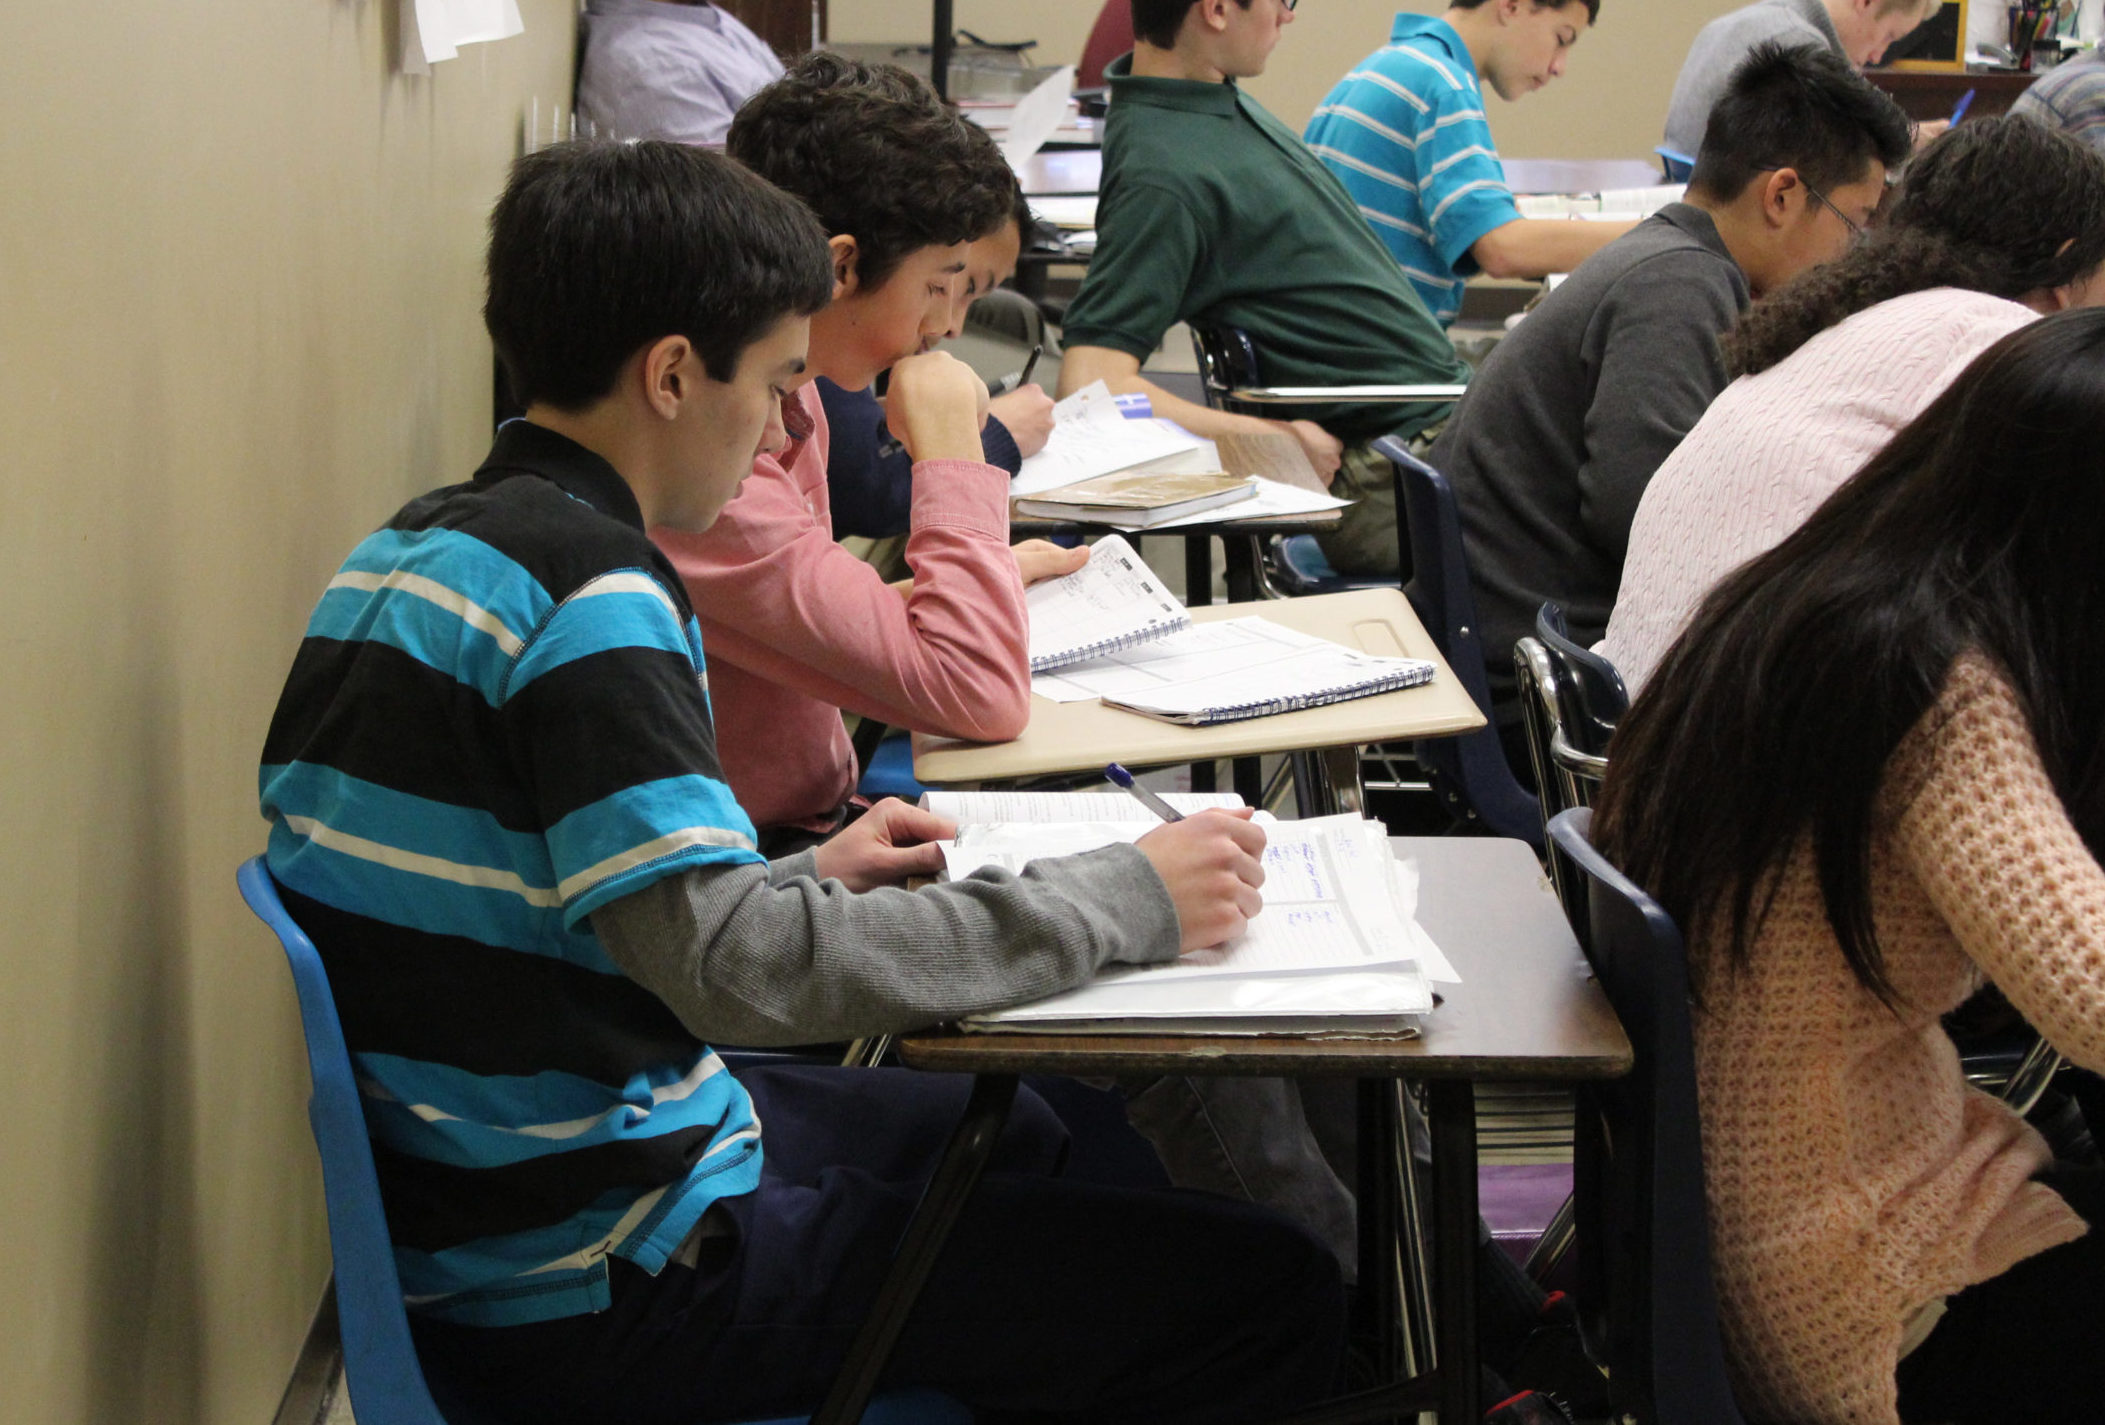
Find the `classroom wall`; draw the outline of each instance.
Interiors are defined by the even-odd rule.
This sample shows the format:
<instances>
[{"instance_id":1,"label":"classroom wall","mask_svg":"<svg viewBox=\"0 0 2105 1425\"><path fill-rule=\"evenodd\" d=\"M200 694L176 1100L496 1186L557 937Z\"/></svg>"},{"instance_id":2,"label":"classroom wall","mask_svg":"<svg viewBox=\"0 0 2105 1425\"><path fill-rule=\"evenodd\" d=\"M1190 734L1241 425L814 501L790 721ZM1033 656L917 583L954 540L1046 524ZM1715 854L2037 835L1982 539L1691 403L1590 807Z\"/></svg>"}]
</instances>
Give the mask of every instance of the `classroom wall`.
<instances>
[{"instance_id":1,"label":"classroom wall","mask_svg":"<svg viewBox=\"0 0 2105 1425\"><path fill-rule=\"evenodd\" d=\"M268 715L309 607L347 547L413 492L469 473L489 434L491 355L479 325L481 228L534 96L544 117L570 90L573 0L521 0L527 35L470 49L423 80L393 73L396 0L106 0L106 4L12 6L0 63L0 550L7 600L0 664L0 1040L6 1145L0 1152L0 1421L13 1425L252 1425L269 1420L329 1268L299 1034L282 957L235 896L234 866L263 845L254 771Z\"/></svg>"},{"instance_id":2,"label":"classroom wall","mask_svg":"<svg viewBox=\"0 0 2105 1425\"><path fill-rule=\"evenodd\" d=\"M1674 77L1697 29L1745 0L1604 0L1599 24L1574 50L1566 78L1514 105L1490 97L1490 121L1503 153L1515 157L1648 157L1661 135ZM1248 89L1284 120L1301 127L1335 81L1386 38L1398 5L1388 0L1309 0L1299 8L1267 74L1249 83ZM1095 0L1067 0L1022 11L1004 0L956 0L957 24L990 40L1038 39L1037 63L1067 63L1078 59L1099 7ZM927 0L829 0L831 34L842 40L912 39L925 44L931 31ZM1411 0L1400 8L1426 13L1444 12L1444 0Z\"/></svg>"}]
</instances>

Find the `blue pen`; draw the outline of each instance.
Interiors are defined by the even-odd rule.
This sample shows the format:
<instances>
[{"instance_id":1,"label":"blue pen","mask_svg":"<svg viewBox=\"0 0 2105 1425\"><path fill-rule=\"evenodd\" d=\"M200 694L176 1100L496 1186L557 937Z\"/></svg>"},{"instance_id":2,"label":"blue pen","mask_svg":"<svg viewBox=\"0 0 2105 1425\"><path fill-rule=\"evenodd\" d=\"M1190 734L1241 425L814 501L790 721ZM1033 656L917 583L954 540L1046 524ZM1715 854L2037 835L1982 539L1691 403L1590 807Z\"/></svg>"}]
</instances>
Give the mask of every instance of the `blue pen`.
<instances>
[{"instance_id":1,"label":"blue pen","mask_svg":"<svg viewBox=\"0 0 2105 1425\"><path fill-rule=\"evenodd\" d=\"M1964 118L1976 96L1977 90L1969 89L1958 101L1949 121L1951 126L1957 126Z\"/></svg>"},{"instance_id":2,"label":"blue pen","mask_svg":"<svg viewBox=\"0 0 2105 1425\"><path fill-rule=\"evenodd\" d=\"M1114 763L1107 766L1105 773L1107 779L1133 796L1165 822L1176 822L1184 819L1183 815L1156 794L1137 783L1130 772L1121 765Z\"/></svg>"}]
</instances>

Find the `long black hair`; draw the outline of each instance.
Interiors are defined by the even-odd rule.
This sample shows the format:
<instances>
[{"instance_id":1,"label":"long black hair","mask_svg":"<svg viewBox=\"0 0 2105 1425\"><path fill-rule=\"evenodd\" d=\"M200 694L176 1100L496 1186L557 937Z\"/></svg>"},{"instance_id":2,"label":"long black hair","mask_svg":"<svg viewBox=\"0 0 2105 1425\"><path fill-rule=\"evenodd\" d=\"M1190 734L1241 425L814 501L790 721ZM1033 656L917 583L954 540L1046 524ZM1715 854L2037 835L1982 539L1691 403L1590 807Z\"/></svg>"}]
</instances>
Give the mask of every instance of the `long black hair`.
<instances>
[{"instance_id":1,"label":"long black hair","mask_svg":"<svg viewBox=\"0 0 2105 1425\"><path fill-rule=\"evenodd\" d=\"M2020 115L1973 120L1945 133L1912 163L1881 227L1843 258L1813 269L1756 305L1723 342L1728 368L1735 377L1756 374L1781 362L1818 334L1870 306L1914 292L1950 286L2013 299L2072 283L2105 263L2105 157L2067 134Z\"/></svg>"},{"instance_id":2,"label":"long black hair","mask_svg":"<svg viewBox=\"0 0 2105 1425\"><path fill-rule=\"evenodd\" d=\"M1786 862L1808 834L1827 917L1860 984L1892 1003L1869 898L1874 809L1892 753L1937 697L1955 657L1976 648L2001 664L2022 701L2054 787L2094 854L2105 845L2105 404L2105 309L2047 317L1992 346L1925 412L1783 543L1738 571L1710 595L1617 729L1596 817L1603 847L1688 930L1692 946L1722 947L1731 964L1743 964ZM1698 958L1698 985L1713 965Z\"/></svg>"}]
</instances>

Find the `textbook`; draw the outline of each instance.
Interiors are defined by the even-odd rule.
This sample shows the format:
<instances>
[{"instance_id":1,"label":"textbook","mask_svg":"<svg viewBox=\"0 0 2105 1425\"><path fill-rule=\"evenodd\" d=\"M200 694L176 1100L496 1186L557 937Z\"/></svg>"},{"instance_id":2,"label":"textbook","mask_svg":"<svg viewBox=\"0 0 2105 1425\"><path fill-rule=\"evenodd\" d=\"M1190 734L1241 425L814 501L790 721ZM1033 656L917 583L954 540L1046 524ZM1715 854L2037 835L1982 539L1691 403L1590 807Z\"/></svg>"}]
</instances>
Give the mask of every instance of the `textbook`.
<instances>
[{"instance_id":1,"label":"textbook","mask_svg":"<svg viewBox=\"0 0 2105 1425\"><path fill-rule=\"evenodd\" d=\"M1258 494L1258 485L1252 478L1232 476L1222 471L1179 473L1127 469L1015 501L1017 513L1046 518L1080 521L1139 529L1251 499Z\"/></svg>"},{"instance_id":2,"label":"textbook","mask_svg":"<svg viewBox=\"0 0 2105 1425\"><path fill-rule=\"evenodd\" d=\"M1055 426L1044 448L1024 461L1009 487L1012 498L1033 496L1154 461L1199 451L1201 439L1160 418L1130 419L1101 380L1055 403ZM1219 469L1217 460L1203 469Z\"/></svg>"},{"instance_id":3,"label":"textbook","mask_svg":"<svg viewBox=\"0 0 2105 1425\"><path fill-rule=\"evenodd\" d=\"M1074 573L1039 583L1026 590L1030 668L1034 674L1092 658L1191 626L1189 613L1124 539L1112 534L1091 547L1088 563Z\"/></svg>"},{"instance_id":4,"label":"textbook","mask_svg":"<svg viewBox=\"0 0 2105 1425\"><path fill-rule=\"evenodd\" d=\"M1408 1034L1434 1003L1425 967L1445 963L1415 921L1416 876L1393 859L1384 826L1353 814L1291 822L1267 821L1263 907L1238 938L1219 947L1187 952L1168 965L1108 967L1087 986L1029 1004L965 1018L962 1028L985 1032L1311 1033ZM945 855L953 880L989 866L1018 871L1040 856L1066 855L1140 838L1162 823L1133 819L1128 809L1116 823L964 823ZM1093 804L1070 804L1089 815L1097 810Z\"/></svg>"}]
</instances>

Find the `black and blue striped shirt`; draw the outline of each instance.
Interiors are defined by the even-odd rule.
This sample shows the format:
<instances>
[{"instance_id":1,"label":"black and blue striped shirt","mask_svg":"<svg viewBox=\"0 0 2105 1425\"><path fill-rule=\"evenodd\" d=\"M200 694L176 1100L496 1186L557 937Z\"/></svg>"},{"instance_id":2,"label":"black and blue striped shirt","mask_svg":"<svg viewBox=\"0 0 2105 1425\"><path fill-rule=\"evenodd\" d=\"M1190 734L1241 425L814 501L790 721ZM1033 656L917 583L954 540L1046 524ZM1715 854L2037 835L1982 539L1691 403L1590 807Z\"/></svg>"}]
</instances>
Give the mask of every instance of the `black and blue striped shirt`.
<instances>
[{"instance_id":1,"label":"black and blue striped shirt","mask_svg":"<svg viewBox=\"0 0 2105 1425\"><path fill-rule=\"evenodd\" d=\"M606 461L545 427L511 422L472 482L422 496L354 550L317 605L268 735L260 777L272 872L324 958L362 1089L404 1293L412 1307L450 1320L502 1326L604 1309L610 1254L656 1271L714 1200L752 1190L760 1174L759 1127L742 1087L661 1001L619 971L594 936L591 911L687 867L759 863L753 828L718 769L700 635L679 578L647 538L634 495Z\"/></svg>"}]
</instances>

